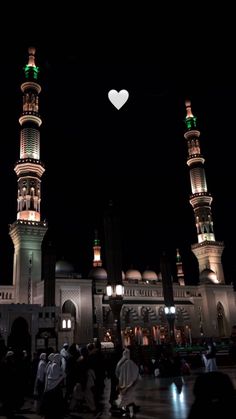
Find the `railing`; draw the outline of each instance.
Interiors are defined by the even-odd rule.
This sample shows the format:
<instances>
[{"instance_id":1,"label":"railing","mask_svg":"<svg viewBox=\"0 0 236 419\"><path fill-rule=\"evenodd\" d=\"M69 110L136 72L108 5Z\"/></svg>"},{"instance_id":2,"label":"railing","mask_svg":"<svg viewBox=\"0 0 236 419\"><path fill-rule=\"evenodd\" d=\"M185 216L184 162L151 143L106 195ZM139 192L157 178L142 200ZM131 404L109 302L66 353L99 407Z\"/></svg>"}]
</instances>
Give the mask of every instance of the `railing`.
<instances>
[{"instance_id":1,"label":"railing","mask_svg":"<svg viewBox=\"0 0 236 419\"><path fill-rule=\"evenodd\" d=\"M10 301L14 300L14 291L13 287L9 288L4 286L5 287L1 287L0 285L0 301L8 301L8 300Z\"/></svg>"}]
</instances>

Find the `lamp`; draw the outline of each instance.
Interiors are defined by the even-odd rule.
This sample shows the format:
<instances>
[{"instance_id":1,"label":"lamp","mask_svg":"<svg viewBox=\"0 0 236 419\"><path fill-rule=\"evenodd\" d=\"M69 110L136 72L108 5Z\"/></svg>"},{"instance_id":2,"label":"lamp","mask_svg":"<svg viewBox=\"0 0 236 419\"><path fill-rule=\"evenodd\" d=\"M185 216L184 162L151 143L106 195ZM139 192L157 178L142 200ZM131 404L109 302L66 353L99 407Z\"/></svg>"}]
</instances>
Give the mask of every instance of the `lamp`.
<instances>
[{"instance_id":1,"label":"lamp","mask_svg":"<svg viewBox=\"0 0 236 419\"><path fill-rule=\"evenodd\" d=\"M124 294L124 288L123 284L117 284L113 285L109 284L106 287L106 295L109 297L111 297L115 298L119 297L123 298Z\"/></svg>"},{"instance_id":2,"label":"lamp","mask_svg":"<svg viewBox=\"0 0 236 419\"><path fill-rule=\"evenodd\" d=\"M121 328L120 314L123 303L124 289L124 287L122 283L115 284L108 283L106 287L106 294L109 300L109 304L112 312L114 321L113 325L113 329L115 337L115 345L122 345Z\"/></svg>"},{"instance_id":3,"label":"lamp","mask_svg":"<svg viewBox=\"0 0 236 419\"><path fill-rule=\"evenodd\" d=\"M176 309L174 305L170 305L172 306L165 306L164 309L165 314L168 322L169 328L169 337L171 342L174 343L175 343L174 329L174 325L175 319Z\"/></svg>"}]
</instances>

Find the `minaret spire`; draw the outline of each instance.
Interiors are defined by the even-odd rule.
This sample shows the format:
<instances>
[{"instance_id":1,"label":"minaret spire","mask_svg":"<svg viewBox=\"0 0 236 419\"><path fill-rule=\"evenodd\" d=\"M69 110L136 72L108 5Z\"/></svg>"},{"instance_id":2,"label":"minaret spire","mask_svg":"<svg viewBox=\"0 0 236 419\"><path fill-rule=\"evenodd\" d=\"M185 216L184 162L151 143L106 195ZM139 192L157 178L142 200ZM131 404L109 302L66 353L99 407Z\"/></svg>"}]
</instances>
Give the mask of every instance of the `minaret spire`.
<instances>
[{"instance_id":1,"label":"minaret spire","mask_svg":"<svg viewBox=\"0 0 236 419\"><path fill-rule=\"evenodd\" d=\"M24 70L25 79L21 85L21 90L23 94L23 102L22 111L19 122L21 128L20 133L20 157L16 164L14 169L16 173L18 185L17 204L17 221L10 226L10 235L13 241L15 249L13 275L13 283L16 287L16 301L22 303L33 303L36 286L36 281L41 280L41 244L47 229L46 223L41 221L40 204L41 206L41 177L45 170L40 159L40 128L42 121L39 112L39 95L41 91L41 87L38 81L39 75L39 68L35 63L35 48L32 47L28 49L28 64L25 65Z\"/></svg>"},{"instance_id":2,"label":"minaret spire","mask_svg":"<svg viewBox=\"0 0 236 419\"><path fill-rule=\"evenodd\" d=\"M93 267L101 267L102 265L101 255L101 251L100 240L98 238L98 232L99 231L95 230L95 234L93 250L94 254L93 263Z\"/></svg>"},{"instance_id":3,"label":"minaret spire","mask_svg":"<svg viewBox=\"0 0 236 419\"><path fill-rule=\"evenodd\" d=\"M212 199L211 194L208 193L204 165L205 160L201 154L199 139L200 135L200 131L196 127L196 117L193 116L190 101L186 101L186 108L187 114L185 120L187 130L184 135L188 143L188 156L187 163L190 169L190 177L192 193L190 197L190 202L194 210L196 227L198 236L198 242L200 243L206 240L209 241L215 241L215 237L214 235L211 208Z\"/></svg>"},{"instance_id":4,"label":"minaret spire","mask_svg":"<svg viewBox=\"0 0 236 419\"><path fill-rule=\"evenodd\" d=\"M36 221L40 221L41 187L41 177L45 170L40 159L40 133L39 129L42 123L39 113L39 95L41 91L41 87L36 81L39 73L39 69L35 64L35 48L28 48L29 56L28 63L24 68L25 76L25 80L21 85L21 90L23 93L23 107L19 122L21 126L20 139L20 159L16 164L15 169L18 179L17 217L18 220Z\"/></svg>"},{"instance_id":5,"label":"minaret spire","mask_svg":"<svg viewBox=\"0 0 236 419\"><path fill-rule=\"evenodd\" d=\"M213 226L213 221L211 208L212 200L212 196L208 191L204 166L205 160L201 153L199 138L200 136L200 132L197 128L197 118L192 114L191 103L188 99L185 103L186 107L186 115L185 119L186 129L184 136L187 141L188 149L188 153L187 164L190 170L191 193L190 198L190 202L193 208L195 217L195 223L197 231L198 244L192 246L192 250L198 259L200 272L204 269L204 266L209 265L211 270L213 270L216 274L219 282L224 282L224 277L221 262L221 255L224 247L221 242L216 242ZM204 246L204 251L202 250Z\"/></svg>"}]
</instances>

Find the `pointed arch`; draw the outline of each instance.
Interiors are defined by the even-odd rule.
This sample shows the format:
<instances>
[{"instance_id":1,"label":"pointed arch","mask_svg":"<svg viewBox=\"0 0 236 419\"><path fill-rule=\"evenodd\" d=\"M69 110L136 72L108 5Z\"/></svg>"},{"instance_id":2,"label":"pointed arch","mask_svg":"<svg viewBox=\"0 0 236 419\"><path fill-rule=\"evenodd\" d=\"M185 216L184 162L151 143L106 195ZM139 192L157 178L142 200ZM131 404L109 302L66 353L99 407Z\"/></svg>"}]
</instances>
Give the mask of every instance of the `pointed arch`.
<instances>
[{"instance_id":1,"label":"pointed arch","mask_svg":"<svg viewBox=\"0 0 236 419\"><path fill-rule=\"evenodd\" d=\"M141 309L141 313L142 319L145 324L150 323L157 323L157 316L153 309L154 308L152 308L148 306L143 306Z\"/></svg>"},{"instance_id":2,"label":"pointed arch","mask_svg":"<svg viewBox=\"0 0 236 419\"><path fill-rule=\"evenodd\" d=\"M186 309L183 307L177 307L176 314L176 325L180 326L184 325L190 321L190 316Z\"/></svg>"},{"instance_id":3,"label":"pointed arch","mask_svg":"<svg viewBox=\"0 0 236 419\"><path fill-rule=\"evenodd\" d=\"M62 309L62 313L72 314L70 315L75 318L76 318L76 307L74 303L70 300L69 299L67 300L63 303Z\"/></svg>"},{"instance_id":4,"label":"pointed arch","mask_svg":"<svg viewBox=\"0 0 236 419\"><path fill-rule=\"evenodd\" d=\"M24 317L18 316L13 322L11 328L11 332L8 338L8 347L10 347L14 350L12 351L21 352L25 349L29 355L31 352L31 337L29 333L29 326L27 321Z\"/></svg>"},{"instance_id":5,"label":"pointed arch","mask_svg":"<svg viewBox=\"0 0 236 419\"><path fill-rule=\"evenodd\" d=\"M127 326L131 324L137 324L139 321L139 317L137 311L132 307L126 306L122 308L121 318L122 320L125 324Z\"/></svg>"}]
</instances>

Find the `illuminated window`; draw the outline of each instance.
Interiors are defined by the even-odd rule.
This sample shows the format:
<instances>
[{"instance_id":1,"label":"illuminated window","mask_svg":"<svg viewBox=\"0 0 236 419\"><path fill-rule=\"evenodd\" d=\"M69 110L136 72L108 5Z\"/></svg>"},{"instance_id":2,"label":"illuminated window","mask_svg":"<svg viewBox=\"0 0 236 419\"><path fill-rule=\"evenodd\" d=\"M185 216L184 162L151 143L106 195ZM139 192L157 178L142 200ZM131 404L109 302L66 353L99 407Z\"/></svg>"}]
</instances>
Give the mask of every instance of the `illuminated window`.
<instances>
[{"instance_id":1,"label":"illuminated window","mask_svg":"<svg viewBox=\"0 0 236 419\"><path fill-rule=\"evenodd\" d=\"M62 322L62 328L65 329L66 327L66 322L65 318Z\"/></svg>"},{"instance_id":2,"label":"illuminated window","mask_svg":"<svg viewBox=\"0 0 236 419\"><path fill-rule=\"evenodd\" d=\"M71 321L69 318L67 321L67 328L70 329L71 327Z\"/></svg>"}]
</instances>

